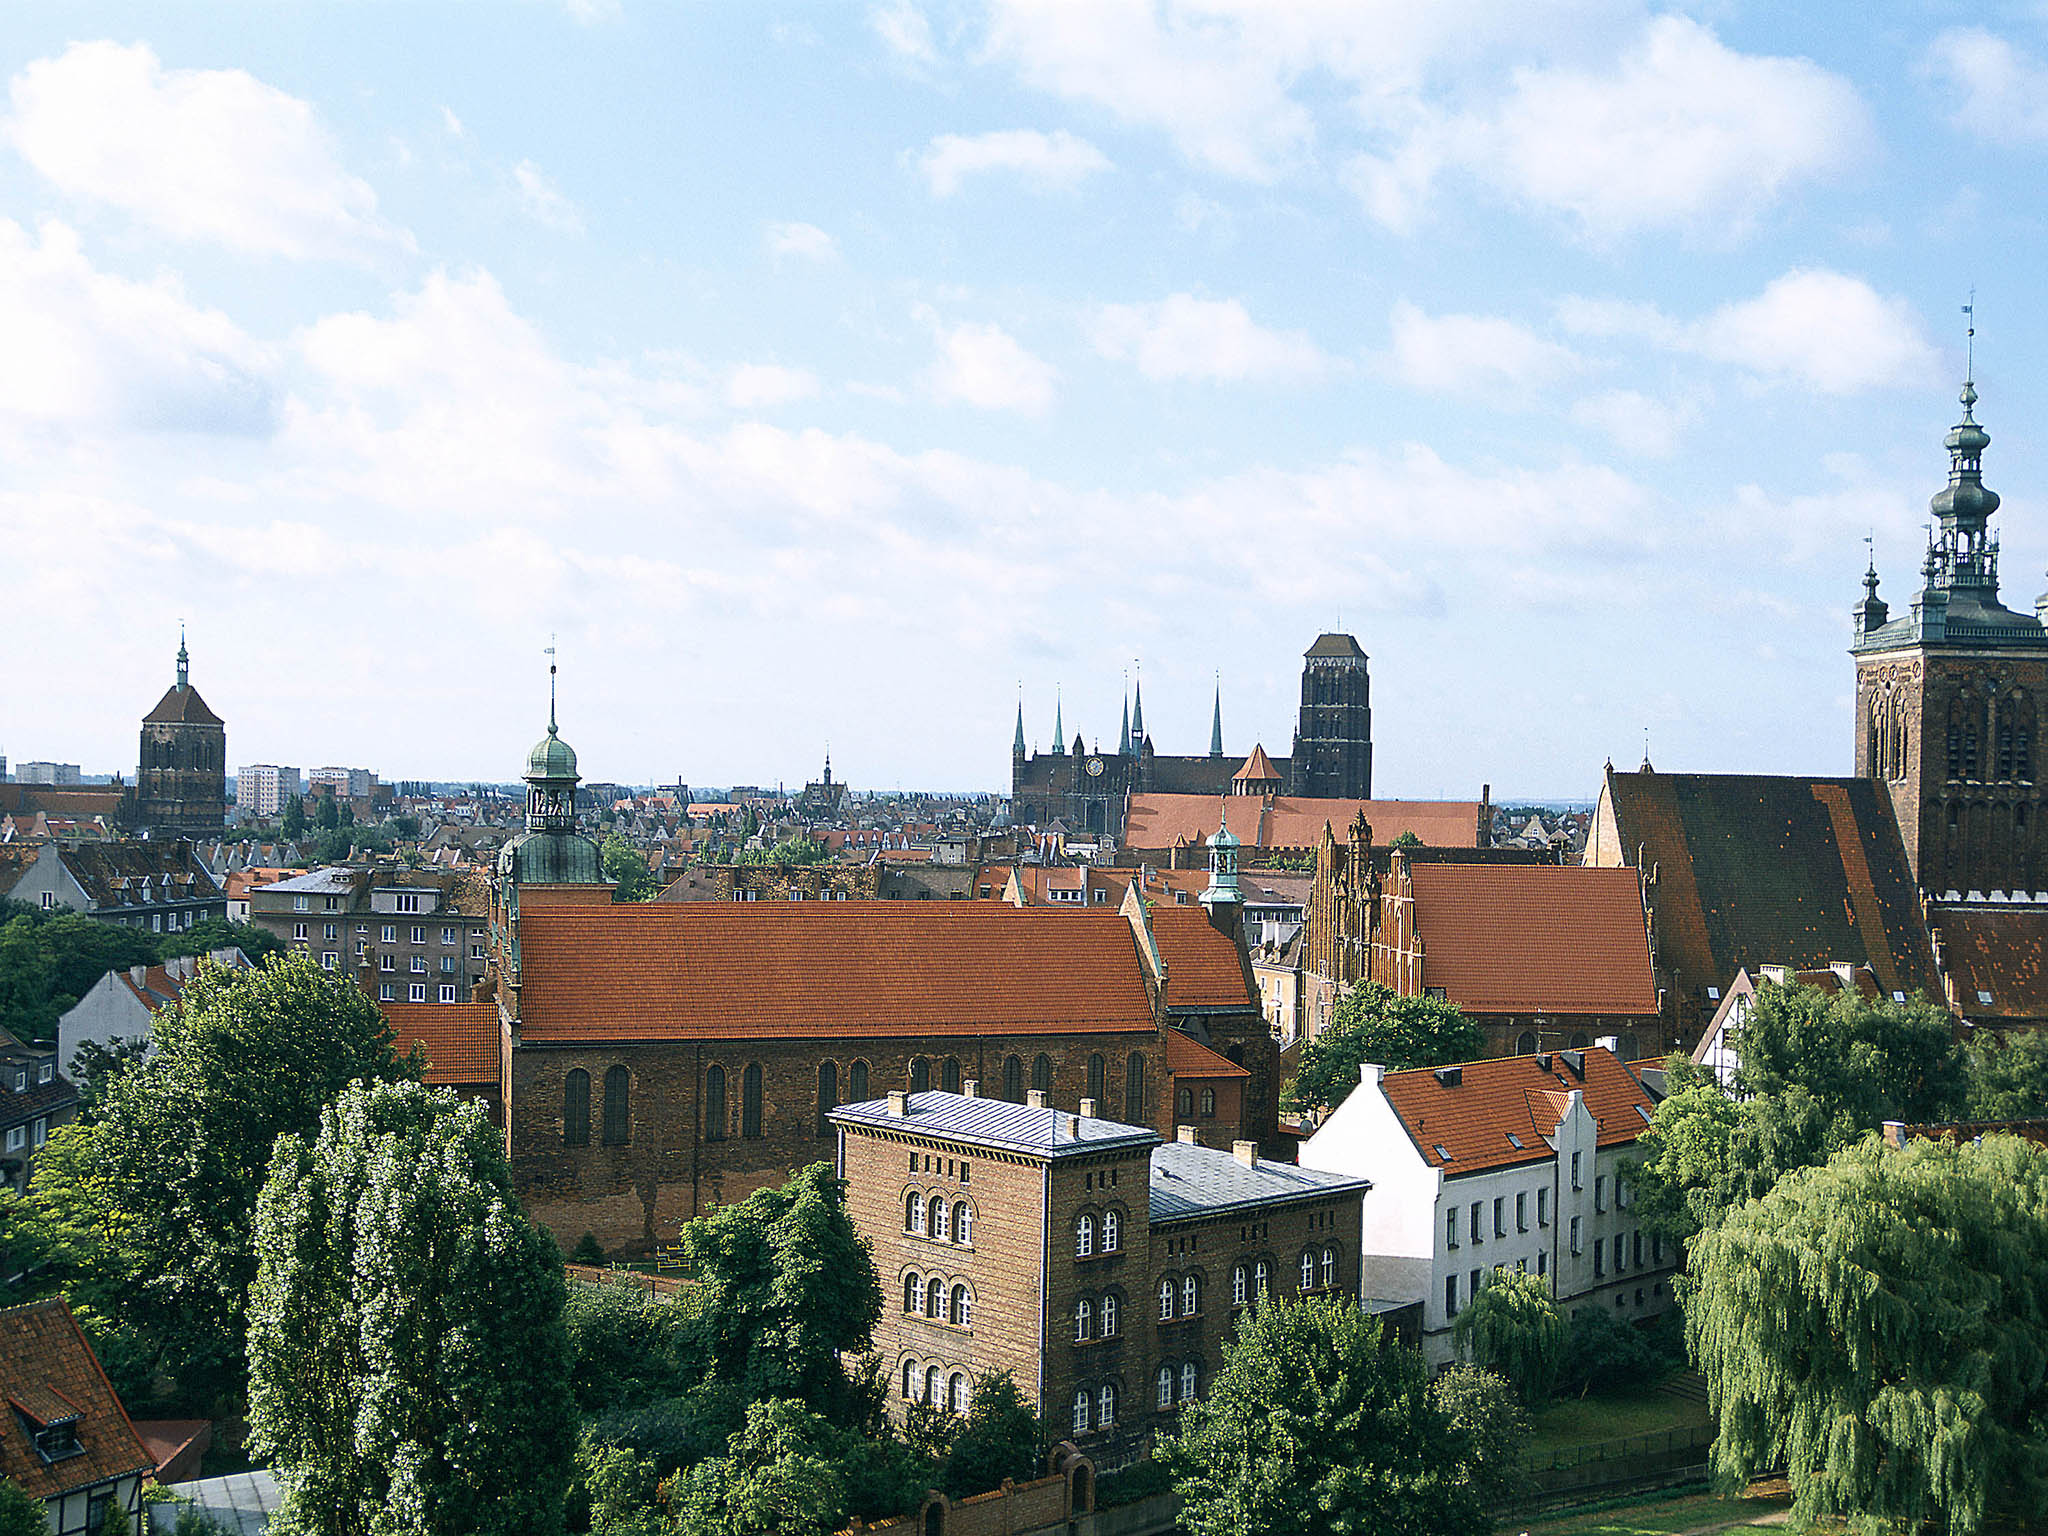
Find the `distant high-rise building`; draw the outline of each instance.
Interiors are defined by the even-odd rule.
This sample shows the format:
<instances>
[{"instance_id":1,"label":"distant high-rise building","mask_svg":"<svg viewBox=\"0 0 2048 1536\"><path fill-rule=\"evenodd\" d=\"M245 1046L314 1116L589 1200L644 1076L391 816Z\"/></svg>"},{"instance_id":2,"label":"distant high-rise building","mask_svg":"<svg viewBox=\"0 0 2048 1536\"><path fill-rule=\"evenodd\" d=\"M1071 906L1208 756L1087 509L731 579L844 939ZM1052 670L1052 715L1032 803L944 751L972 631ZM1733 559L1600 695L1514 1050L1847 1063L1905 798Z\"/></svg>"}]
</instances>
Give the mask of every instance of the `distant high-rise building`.
<instances>
[{"instance_id":1,"label":"distant high-rise building","mask_svg":"<svg viewBox=\"0 0 2048 1536\"><path fill-rule=\"evenodd\" d=\"M57 786L74 786L82 783L80 765L39 761L30 761L19 764L19 782L30 784Z\"/></svg>"},{"instance_id":2,"label":"distant high-rise building","mask_svg":"<svg viewBox=\"0 0 2048 1536\"><path fill-rule=\"evenodd\" d=\"M239 769L236 778L236 802L241 809L250 814L267 817L281 814L288 801L299 796L299 771L296 767L267 764L251 764Z\"/></svg>"},{"instance_id":3,"label":"distant high-rise building","mask_svg":"<svg viewBox=\"0 0 2048 1536\"><path fill-rule=\"evenodd\" d=\"M308 793L317 793L324 788L335 796L354 799L369 798L376 792L377 775L368 769L331 766L309 769L306 776Z\"/></svg>"},{"instance_id":4,"label":"distant high-rise building","mask_svg":"<svg viewBox=\"0 0 2048 1536\"><path fill-rule=\"evenodd\" d=\"M220 833L226 822L225 722L209 708L189 681L189 658L181 632L174 684L142 722L134 817L139 825L157 831L203 835Z\"/></svg>"}]
</instances>

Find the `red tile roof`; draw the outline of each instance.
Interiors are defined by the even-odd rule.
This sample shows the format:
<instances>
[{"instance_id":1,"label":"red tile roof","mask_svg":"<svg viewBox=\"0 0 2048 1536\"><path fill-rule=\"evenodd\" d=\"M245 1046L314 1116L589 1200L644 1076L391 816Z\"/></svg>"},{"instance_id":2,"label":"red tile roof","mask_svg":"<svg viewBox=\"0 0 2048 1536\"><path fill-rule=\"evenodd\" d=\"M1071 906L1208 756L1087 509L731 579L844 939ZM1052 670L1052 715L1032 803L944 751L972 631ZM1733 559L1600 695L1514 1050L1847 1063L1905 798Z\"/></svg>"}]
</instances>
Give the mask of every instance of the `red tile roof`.
<instances>
[{"instance_id":1,"label":"red tile roof","mask_svg":"<svg viewBox=\"0 0 2048 1536\"><path fill-rule=\"evenodd\" d=\"M1124 843L1131 848L1167 850L1178 842L1201 843L1218 828L1220 814L1227 812L1230 829L1249 848L1306 848L1316 845L1327 822L1340 836L1361 810L1366 815L1376 844L1386 845L1410 830L1427 846L1472 848L1476 843L1480 802L1404 801L1281 797L1180 795L1135 793L1130 796Z\"/></svg>"},{"instance_id":2,"label":"red tile roof","mask_svg":"<svg viewBox=\"0 0 2048 1536\"><path fill-rule=\"evenodd\" d=\"M1449 1001L1472 1013L1655 1015L1658 1003L1637 874L1631 869L1541 865L1416 864L1408 866L1415 902L1415 926L1425 946L1423 984L1443 988Z\"/></svg>"},{"instance_id":3,"label":"red tile roof","mask_svg":"<svg viewBox=\"0 0 2048 1536\"><path fill-rule=\"evenodd\" d=\"M1611 1051L1597 1046L1584 1051L1584 1081L1569 1069L1566 1052L1462 1063L1456 1085L1446 1085L1432 1068L1389 1073L1383 1079L1385 1094L1426 1163L1455 1175L1543 1159L1554 1154L1544 1138L1554 1135L1573 1090L1583 1090L1587 1109L1597 1124L1598 1147L1631 1144L1647 1126L1656 1101ZM1434 1149L1440 1144L1450 1155L1440 1161Z\"/></svg>"},{"instance_id":4,"label":"red tile roof","mask_svg":"<svg viewBox=\"0 0 2048 1536\"><path fill-rule=\"evenodd\" d=\"M496 1002L470 1002L449 1004L388 1002L379 1004L398 1040L397 1049L401 1055L408 1053L416 1042L423 1046L428 1060L425 1082L439 1086L494 1084L500 1081L500 1027Z\"/></svg>"},{"instance_id":5,"label":"red tile roof","mask_svg":"<svg viewBox=\"0 0 2048 1536\"><path fill-rule=\"evenodd\" d=\"M882 902L718 903L531 909L521 918L522 1038L530 1041L725 1038L833 1038L849 1035L971 1035L987 1033L1095 1033L1151 1030L1154 1021L1129 922L1112 907L1075 913L981 902Z\"/></svg>"},{"instance_id":6,"label":"red tile roof","mask_svg":"<svg viewBox=\"0 0 2048 1536\"><path fill-rule=\"evenodd\" d=\"M1249 1070L1232 1061L1178 1029L1166 1031L1165 1056L1168 1073L1175 1078L1214 1078L1249 1077Z\"/></svg>"},{"instance_id":7,"label":"red tile roof","mask_svg":"<svg viewBox=\"0 0 2048 1536\"><path fill-rule=\"evenodd\" d=\"M1167 968L1167 1000L1169 1009L1226 1008L1257 1012L1260 1006L1243 966L1239 944L1213 927L1201 907L1178 907L1154 903L1149 912L1155 940Z\"/></svg>"},{"instance_id":8,"label":"red tile roof","mask_svg":"<svg viewBox=\"0 0 2048 1536\"><path fill-rule=\"evenodd\" d=\"M1281 777L1261 745L1256 743L1253 751L1233 777L1233 781L1249 781L1254 782L1279 781Z\"/></svg>"},{"instance_id":9,"label":"red tile roof","mask_svg":"<svg viewBox=\"0 0 2048 1536\"><path fill-rule=\"evenodd\" d=\"M1943 967L1953 988L1953 1006L1965 1017L1983 1020L2048 1018L2048 909L1935 907L1929 914L1930 924L1941 939Z\"/></svg>"},{"instance_id":10,"label":"red tile roof","mask_svg":"<svg viewBox=\"0 0 2048 1536\"><path fill-rule=\"evenodd\" d=\"M155 1460L141 1443L109 1381L63 1299L54 1299L0 1311L0 1395L42 1427L53 1419L75 1416L81 1453L46 1464L19 1422L6 1425L0 1436L0 1474L17 1482L38 1501L125 1476L153 1472Z\"/></svg>"}]
</instances>

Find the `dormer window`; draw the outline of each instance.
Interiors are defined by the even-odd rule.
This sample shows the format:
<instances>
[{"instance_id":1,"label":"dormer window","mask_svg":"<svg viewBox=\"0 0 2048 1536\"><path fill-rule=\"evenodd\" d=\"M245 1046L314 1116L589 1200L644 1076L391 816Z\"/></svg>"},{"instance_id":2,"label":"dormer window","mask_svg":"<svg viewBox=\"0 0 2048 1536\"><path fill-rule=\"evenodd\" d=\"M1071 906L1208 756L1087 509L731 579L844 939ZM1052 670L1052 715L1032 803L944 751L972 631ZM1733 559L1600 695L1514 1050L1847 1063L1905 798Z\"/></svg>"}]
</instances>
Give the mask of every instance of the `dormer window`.
<instances>
[{"instance_id":1,"label":"dormer window","mask_svg":"<svg viewBox=\"0 0 2048 1536\"><path fill-rule=\"evenodd\" d=\"M73 1418L58 1421L36 1430L33 1436L33 1443L37 1453L47 1465L82 1454L84 1449L77 1436L77 1420Z\"/></svg>"}]
</instances>

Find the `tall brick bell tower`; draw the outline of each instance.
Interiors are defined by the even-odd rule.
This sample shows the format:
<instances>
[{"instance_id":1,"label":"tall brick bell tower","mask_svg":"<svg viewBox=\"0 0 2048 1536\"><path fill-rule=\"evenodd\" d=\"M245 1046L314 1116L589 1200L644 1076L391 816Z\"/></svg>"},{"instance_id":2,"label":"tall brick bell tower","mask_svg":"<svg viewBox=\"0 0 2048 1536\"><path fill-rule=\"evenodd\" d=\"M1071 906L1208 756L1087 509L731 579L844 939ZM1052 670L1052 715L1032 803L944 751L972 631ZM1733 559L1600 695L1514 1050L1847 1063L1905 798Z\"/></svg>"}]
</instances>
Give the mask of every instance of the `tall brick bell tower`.
<instances>
[{"instance_id":1,"label":"tall brick bell tower","mask_svg":"<svg viewBox=\"0 0 2048 1536\"><path fill-rule=\"evenodd\" d=\"M1890 797L1912 869L1922 890L1935 894L2048 889L2038 735L2041 703L2048 695L2048 594L2037 600L2032 614L2015 613L1998 602L1998 539L1986 527L2001 498L1982 483L1981 459L1990 437L1972 416L1979 395L1968 380L1961 391L1962 417L1944 439L1952 461L1948 483L1929 503L1939 525L1930 541L1909 615L1893 621L1878 594L1874 559L1864 578L1865 598L1855 609L1856 773L1880 781Z\"/></svg>"}]
</instances>

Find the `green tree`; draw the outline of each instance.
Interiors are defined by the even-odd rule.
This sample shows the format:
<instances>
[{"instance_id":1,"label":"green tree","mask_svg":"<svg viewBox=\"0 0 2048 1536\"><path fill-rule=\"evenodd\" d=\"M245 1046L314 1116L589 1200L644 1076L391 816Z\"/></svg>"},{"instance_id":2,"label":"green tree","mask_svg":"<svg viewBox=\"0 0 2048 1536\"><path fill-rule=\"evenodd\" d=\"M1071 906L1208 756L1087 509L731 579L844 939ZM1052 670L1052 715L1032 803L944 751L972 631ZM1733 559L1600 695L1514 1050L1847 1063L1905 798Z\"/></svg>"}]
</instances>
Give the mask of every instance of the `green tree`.
<instances>
[{"instance_id":1,"label":"green tree","mask_svg":"<svg viewBox=\"0 0 2048 1536\"><path fill-rule=\"evenodd\" d=\"M281 819L281 836L288 840L297 840L303 837L307 829L307 822L302 798L295 794L286 798Z\"/></svg>"},{"instance_id":2,"label":"green tree","mask_svg":"<svg viewBox=\"0 0 2048 1536\"><path fill-rule=\"evenodd\" d=\"M1636 1143L1640 1158L1623 1168L1636 1193L1638 1214L1648 1225L1679 1242L1719 1223L1731 1210L1766 1193L1788 1171L1818 1163L1862 1131L1841 1117L1828 1115L1815 1097L1801 1087L1736 1103L1708 1082L1675 1091L1658 1106L1651 1124Z\"/></svg>"},{"instance_id":3,"label":"green tree","mask_svg":"<svg viewBox=\"0 0 2048 1536\"><path fill-rule=\"evenodd\" d=\"M1381 1325L1350 1304L1332 1299L1271 1302L1246 1315L1224 1347L1223 1365L1206 1397L1183 1408L1179 1430L1154 1453L1169 1467L1183 1501L1181 1526L1193 1536L1247 1536L1398 1531L1414 1536L1464 1536L1490 1527L1472 1476L1476 1462L1471 1438L1430 1394L1429 1373L1417 1352L1383 1341Z\"/></svg>"},{"instance_id":4,"label":"green tree","mask_svg":"<svg viewBox=\"0 0 2048 1536\"><path fill-rule=\"evenodd\" d=\"M989 1372L976 1379L968 1410L952 1442L939 1483L949 1497L958 1498L998 1488L1006 1477L1025 1481L1037 1470L1043 1435L1035 1413L1023 1399L1008 1372Z\"/></svg>"},{"instance_id":5,"label":"green tree","mask_svg":"<svg viewBox=\"0 0 2048 1536\"><path fill-rule=\"evenodd\" d=\"M44 1504L34 1498L13 1478L0 1477L0 1536L48 1536L50 1527Z\"/></svg>"},{"instance_id":6,"label":"green tree","mask_svg":"<svg viewBox=\"0 0 2048 1536\"><path fill-rule=\"evenodd\" d=\"M1392 840L1389 846L1393 848L1410 849L1424 846L1423 841L1417 833L1410 829L1404 831Z\"/></svg>"},{"instance_id":7,"label":"green tree","mask_svg":"<svg viewBox=\"0 0 2048 1536\"><path fill-rule=\"evenodd\" d=\"M571 1350L571 1389L578 1408L586 1414L628 1408L678 1394L688 1387L685 1331L689 1320L686 1310L670 1297L653 1295L633 1284L571 1284L564 1316Z\"/></svg>"},{"instance_id":8,"label":"green tree","mask_svg":"<svg viewBox=\"0 0 2048 1536\"><path fill-rule=\"evenodd\" d=\"M252 962L258 962L287 948L284 942L268 930L254 924L233 922L222 919L208 919L176 934L166 936L157 948L157 959L164 960L179 956L205 954L222 948L237 947Z\"/></svg>"},{"instance_id":9,"label":"green tree","mask_svg":"<svg viewBox=\"0 0 2048 1536\"><path fill-rule=\"evenodd\" d=\"M1522 1452L1532 1425L1511 1384L1496 1373L1466 1364L1444 1370L1430 1382L1430 1401L1447 1416L1455 1433L1465 1436L1469 1450L1465 1474L1477 1497L1488 1506L1503 1502L1518 1492Z\"/></svg>"},{"instance_id":10,"label":"green tree","mask_svg":"<svg viewBox=\"0 0 2048 1536\"><path fill-rule=\"evenodd\" d=\"M1903 1003L1867 999L1852 989L1829 993L1804 985L1785 987L1766 981L1758 990L1732 1042L1740 1060L1733 1085L1739 1098L1777 1096L1796 1086L1811 1094L1825 1115L1838 1123L1844 1141L1891 1118L1915 1123L1948 1119L1960 1110L1966 1096L1964 1061L1951 1016L1921 995Z\"/></svg>"},{"instance_id":11,"label":"green tree","mask_svg":"<svg viewBox=\"0 0 2048 1536\"><path fill-rule=\"evenodd\" d=\"M702 1462L678 1478L672 1488L677 1536L824 1536L843 1527L848 1517L889 1518L913 1508L926 1483L927 1464L916 1462L894 1440L870 1441L834 1425L796 1400L777 1398L749 1406L744 1427L731 1438L725 1455Z\"/></svg>"},{"instance_id":12,"label":"green tree","mask_svg":"<svg viewBox=\"0 0 2048 1536\"><path fill-rule=\"evenodd\" d=\"M152 1042L145 1036L115 1038L105 1043L91 1040L83 1040L65 1069L80 1094L80 1117L89 1122L97 1119L111 1080L146 1060Z\"/></svg>"},{"instance_id":13,"label":"green tree","mask_svg":"<svg viewBox=\"0 0 2048 1536\"><path fill-rule=\"evenodd\" d=\"M245 1299L256 1270L253 1237L255 1206L279 1135L311 1133L334 1094L356 1079L388 1080L416 1074L394 1055L392 1035L376 1005L345 977L330 975L303 957L274 957L258 970L229 970L202 962L177 1002L155 1015L155 1055L108 1080L91 1120L55 1131L39 1160L30 1198L39 1215L79 1259L68 1291L100 1320L95 1340L124 1395L154 1396L168 1375L173 1399L204 1410L218 1393L241 1390Z\"/></svg>"},{"instance_id":14,"label":"green tree","mask_svg":"<svg viewBox=\"0 0 2048 1536\"><path fill-rule=\"evenodd\" d=\"M331 794L317 796L314 821L317 828L323 831L337 830L341 824L337 798Z\"/></svg>"},{"instance_id":15,"label":"green tree","mask_svg":"<svg viewBox=\"0 0 2048 1536\"><path fill-rule=\"evenodd\" d=\"M559 1532L574 1446L562 1260L551 1236L525 1218L499 1136L482 1106L415 1083L363 1083L346 1088L322 1116L318 1137L281 1136L257 1213L258 1270L249 1302L250 1446L273 1461L285 1499L272 1525L281 1535L540 1536Z\"/></svg>"},{"instance_id":16,"label":"green tree","mask_svg":"<svg viewBox=\"0 0 2048 1536\"><path fill-rule=\"evenodd\" d=\"M883 1301L867 1244L845 1211L845 1186L828 1163L803 1168L780 1187L758 1190L744 1201L683 1224L680 1235L682 1254L696 1282L691 1330L709 1380L739 1386L751 1401L788 1396L838 1419L856 1395L839 1356L865 1353Z\"/></svg>"},{"instance_id":17,"label":"green tree","mask_svg":"<svg viewBox=\"0 0 2048 1536\"><path fill-rule=\"evenodd\" d=\"M1456 1317L1453 1327L1454 1343L1460 1358L1511 1383L1523 1404L1536 1407L1549 1399L1564 1359L1567 1329L1545 1277L1496 1268L1488 1283Z\"/></svg>"},{"instance_id":18,"label":"green tree","mask_svg":"<svg viewBox=\"0 0 2048 1536\"><path fill-rule=\"evenodd\" d=\"M1869 1137L1818 1167L1796 1171L1695 1242L1688 1265L1687 1335L1721 1425L1713 1462L1731 1482L1779 1465L1787 1468L1794 1494L1794 1524L1841 1516L1859 1533L1911 1529L1932 1518L1957 1536L1972 1536L1997 1503L2034 1522L2048 1516L2048 1460L2040 1427L2048 1421L2048 1150L1995 1135L1976 1145L1924 1141L1896 1151Z\"/></svg>"},{"instance_id":19,"label":"green tree","mask_svg":"<svg viewBox=\"0 0 2048 1536\"><path fill-rule=\"evenodd\" d=\"M643 854L632 848L618 832L608 834L602 846L602 859L605 876L615 883L614 902L644 902L656 893L657 885Z\"/></svg>"},{"instance_id":20,"label":"green tree","mask_svg":"<svg viewBox=\"0 0 2048 1536\"><path fill-rule=\"evenodd\" d=\"M1477 1059L1485 1048L1481 1029L1449 1002L1421 996L1400 996L1377 982L1363 982L1338 999L1330 1025L1303 1044L1296 1078L1288 1090L1287 1107L1299 1112L1334 1110L1359 1082L1361 1065L1371 1061L1392 1070L1434 1066Z\"/></svg>"},{"instance_id":21,"label":"green tree","mask_svg":"<svg viewBox=\"0 0 2048 1536\"><path fill-rule=\"evenodd\" d=\"M2048 1031L2029 1029L2009 1033L1980 1028L1967 1047L1968 1099L1965 1115L1973 1120L2009 1120L2048 1116Z\"/></svg>"}]
</instances>

